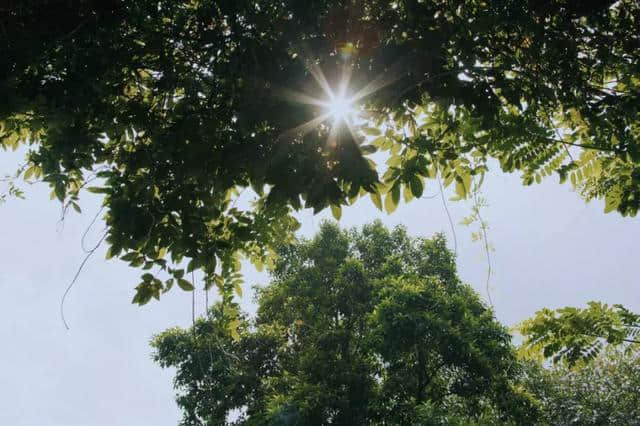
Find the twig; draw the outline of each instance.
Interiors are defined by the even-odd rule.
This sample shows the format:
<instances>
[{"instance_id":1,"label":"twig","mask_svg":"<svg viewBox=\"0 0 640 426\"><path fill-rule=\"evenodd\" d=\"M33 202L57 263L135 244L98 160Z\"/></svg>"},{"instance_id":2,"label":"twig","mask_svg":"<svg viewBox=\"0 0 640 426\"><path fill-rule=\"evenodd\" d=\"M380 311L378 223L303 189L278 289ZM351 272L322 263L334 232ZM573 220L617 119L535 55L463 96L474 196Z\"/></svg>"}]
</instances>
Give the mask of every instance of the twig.
<instances>
[{"instance_id":1,"label":"twig","mask_svg":"<svg viewBox=\"0 0 640 426\"><path fill-rule=\"evenodd\" d=\"M192 291L192 324L194 328L194 332L195 330L195 286L194 273L192 270L191 275L191 283L194 288Z\"/></svg>"},{"instance_id":2,"label":"twig","mask_svg":"<svg viewBox=\"0 0 640 426\"><path fill-rule=\"evenodd\" d=\"M81 238L81 246L82 250L86 253L88 253L92 250L85 248L85 239L88 233L95 223L98 218L100 214L104 209L104 205L103 207L101 207L85 230Z\"/></svg>"},{"instance_id":3,"label":"twig","mask_svg":"<svg viewBox=\"0 0 640 426\"><path fill-rule=\"evenodd\" d=\"M454 252L457 257L457 238L453 221L449 211L448 208L446 200L444 196L444 192L440 177L441 176L437 175L437 179L439 184L441 198L442 200L443 206L447 215L450 225L454 242Z\"/></svg>"},{"instance_id":4,"label":"twig","mask_svg":"<svg viewBox=\"0 0 640 426\"><path fill-rule=\"evenodd\" d=\"M486 229L486 224L483 219L480 213L480 205L478 201L477 194L477 190L474 193L474 200L476 204L476 214L480 223L480 229L482 233L483 240L486 256L488 269L487 270L486 287L486 291L489 303L492 308L494 308L489 286L492 269L491 259L490 255L490 251Z\"/></svg>"},{"instance_id":5,"label":"twig","mask_svg":"<svg viewBox=\"0 0 640 426\"><path fill-rule=\"evenodd\" d=\"M64 303L68 294L75 283L86 263L89 259L95 252L101 244L106 237L108 233L106 230L103 235L98 242L94 248L88 252L79 267L71 282L66 289L61 299L60 304L60 313L62 321L66 329L69 330L70 328L66 320L64 312Z\"/></svg>"}]
</instances>

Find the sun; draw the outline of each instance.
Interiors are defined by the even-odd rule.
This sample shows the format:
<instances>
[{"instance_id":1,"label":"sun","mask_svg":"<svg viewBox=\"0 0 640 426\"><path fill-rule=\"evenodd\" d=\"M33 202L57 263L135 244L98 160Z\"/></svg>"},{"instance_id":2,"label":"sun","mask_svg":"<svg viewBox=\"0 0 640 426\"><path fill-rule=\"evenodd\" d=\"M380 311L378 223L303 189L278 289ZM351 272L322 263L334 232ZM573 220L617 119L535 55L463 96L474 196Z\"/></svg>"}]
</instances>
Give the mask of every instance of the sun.
<instances>
[{"instance_id":1,"label":"sun","mask_svg":"<svg viewBox=\"0 0 640 426\"><path fill-rule=\"evenodd\" d=\"M317 62L309 60L304 62L310 74L321 89L324 96L318 97L286 88L279 88L275 91L275 95L291 102L319 107L316 117L282 133L281 137L294 136L299 137L304 136L326 122L330 121L328 140L335 141L338 133L346 128L354 140L360 140L359 129L368 119L366 111L360 104L363 99L400 79L403 74L399 72L386 72L371 80L358 90L354 91L350 84L351 75L353 70L353 63L343 63L341 78L332 85L327 80L322 70Z\"/></svg>"},{"instance_id":2,"label":"sun","mask_svg":"<svg viewBox=\"0 0 640 426\"><path fill-rule=\"evenodd\" d=\"M343 121L347 122L355 113L353 102L343 96L334 96L326 105L327 111L333 119L335 125Z\"/></svg>"}]
</instances>

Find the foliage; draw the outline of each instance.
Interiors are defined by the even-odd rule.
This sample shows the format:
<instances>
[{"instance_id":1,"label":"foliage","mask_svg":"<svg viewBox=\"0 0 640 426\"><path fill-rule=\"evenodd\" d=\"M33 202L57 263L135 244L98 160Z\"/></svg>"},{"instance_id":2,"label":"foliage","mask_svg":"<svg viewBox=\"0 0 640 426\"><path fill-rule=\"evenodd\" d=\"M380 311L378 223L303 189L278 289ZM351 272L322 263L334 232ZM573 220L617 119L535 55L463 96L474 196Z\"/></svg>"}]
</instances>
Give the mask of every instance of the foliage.
<instances>
[{"instance_id":1,"label":"foliage","mask_svg":"<svg viewBox=\"0 0 640 426\"><path fill-rule=\"evenodd\" d=\"M0 192L0 204L5 202L9 198L15 197L16 198L24 198L24 193L21 188L17 186L11 176L7 176L4 178L0 178L0 182L5 183L6 187L6 192Z\"/></svg>"},{"instance_id":2,"label":"foliage","mask_svg":"<svg viewBox=\"0 0 640 426\"><path fill-rule=\"evenodd\" d=\"M609 306L601 303L591 301L585 309L567 307L555 310L545 309L538 311L534 317L524 321L518 326L518 330L526 338L519 351L524 355L528 356L550 358L555 362L564 362L571 366L579 362L587 362L595 358L606 345L617 346L626 345L628 350L632 350L640 346L640 315L634 313L620 305Z\"/></svg>"},{"instance_id":3,"label":"foliage","mask_svg":"<svg viewBox=\"0 0 640 426\"><path fill-rule=\"evenodd\" d=\"M640 4L634 0L572 2L564 0L525 1L441 0L418 1L346 0L293 1L237 0L24 0L0 11L0 145L9 150L26 143L30 148L24 178L48 181L54 197L69 206L84 189L104 195L109 253L143 269L158 268L172 277L163 281L146 271L133 302L143 304L167 290L193 268L203 270L210 285L230 294L239 254L260 265L272 261L272 248L299 226L290 213L305 206L318 211L329 206L338 217L341 207L369 193L376 206L393 212L403 193L406 200L422 195L427 179L440 175L463 198L467 196L472 178L483 176L490 158L498 159L504 172L521 171L525 185L555 173L571 182L587 198L605 198L605 210L635 216L640 204L640 56ZM351 77L350 94L358 95L365 121L366 146L341 123L334 133L316 106L291 101L290 91L303 92L297 99L323 97L313 79L323 73L335 89L342 71ZM248 209L235 207L242 189L251 187L258 197ZM387 167L376 167L367 156L378 149L387 153Z\"/></svg>"},{"instance_id":4,"label":"foliage","mask_svg":"<svg viewBox=\"0 0 640 426\"><path fill-rule=\"evenodd\" d=\"M527 387L539 402L541 415L540 420L544 425L640 425L640 361L638 352L621 351L610 347L603 351L591 362L578 369L559 364L549 370L533 363L528 370Z\"/></svg>"},{"instance_id":5,"label":"foliage","mask_svg":"<svg viewBox=\"0 0 640 426\"><path fill-rule=\"evenodd\" d=\"M248 349L245 344L241 349L225 326L235 321L234 325L239 332L243 332L246 327L246 322L238 318L238 310L228 306L224 311L220 309L212 309L209 320L198 319L191 330L187 331L176 328L167 330L156 338L156 350L155 359L164 367L181 365L174 381L176 388L189 389L177 397L177 404L185 409L184 424L200 424L200 421L209 424L220 424L217 419L224 418L227 412L236 406L240 406L250 397L249 393L255 386L256 376L254 372L239 369L233 353ZM206 377L210 378L206 384L202 381Z\"/></svg>"},{"instance_id":6,"label":"foliage","mask_svg":"<svg viewBox=\"0 0 640 426\"><path fill-rule=\"evenodd\" d=\"M177 367L178 403L184 412L183 424L224 424L231 412L243 412L236 424L345 424L447 424L502 423L531 423L535 412L527 395L517 389L519 367L508 335L471 288L459 282L455 269L454 256L446 247L442 234L430 239L411 239L401 227L390 232L378 222L358 230L342 231L335 225L324 223L314 239L281 246L270 284L257 292L258 312L254 321L241 317L232 301L214 306L208 319L199 319L191 330L172 329L154 337L155 358L161 365ZM233 327L239 327L237 339L232 338Z\"/></svg>"}]
</instances>

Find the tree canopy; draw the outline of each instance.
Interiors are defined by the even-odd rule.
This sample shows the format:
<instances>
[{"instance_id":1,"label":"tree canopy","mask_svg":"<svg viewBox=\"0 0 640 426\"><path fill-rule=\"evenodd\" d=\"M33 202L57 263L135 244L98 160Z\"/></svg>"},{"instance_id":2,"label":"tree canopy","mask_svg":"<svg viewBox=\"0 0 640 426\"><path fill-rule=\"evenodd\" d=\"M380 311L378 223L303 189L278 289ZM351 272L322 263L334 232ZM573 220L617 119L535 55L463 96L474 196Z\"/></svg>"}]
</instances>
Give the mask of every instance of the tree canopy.
<instances>
[{"instance_id":1,"label":"tree canopy","mask_svg":"<svg viewBox=\"0 0 640 426\"><path fill-rule=\"evenodd\" d=\"M225 424L235 412L235 424L253 425L458 424L529 424L537 413L528 396L518 388L520 369L508 334L469 286L462 284L457 277L453 254L448 250L441 234L431 239L412 239L399 227L390 232L378 222L358 230L342 231L335 225L324 223L315 238L281 246L270 285L258 290L256 318L248 318L230 298L213 306L207 317L198 319L190 329L172 328L154 337L155 360L165 367L177 368L175 383L184 424Z\"/></svg>"},{"instance_id":2,"label":"tree canopy","mask_svg":"<svg viewBox=\"0 0 640 426\"><path fill-rule=\"evenodd\" d=\"M240 253L259 265L272 261L273 247L298 226L291 212L306 206L317 211L330 206L338 217L341 207L369 194L375 204L391 212L401 200L421 196L428 178L439 176L464 199L481 179L493 158L505 172L520 171L526 185L553 174L571 182L587 199L604 198L606 210L635 216L640 203L640 4L634 0L603 1L361 0L266 1L262 0L24 0L0 10L0 145L7 148L30 146L26 166L19 168L25 179L40 179L52 185L52 197L79 210L77 199L83 189L103 194L109 253L146 270L158 265L172 276L164 282L146 272L133 300L141 305L177 283L188 289L182 261L205 272L208 286L215 284L229 293ZM242 189L251 188L258 196L248 209L235 205ZM379 149L387 165L377 167L370 155ZM336 116L331 105L353 110L349 117Z\"/></svg>"},{"instance_id":3,"label":"tree canopy","mask_svg":"<svg viewBox=\"0 0 640 426\"><path fill-rule=\"evenodd\" d=\"M552 368L545 368L535 364L529 365L526 383L526 387L539 403L540 413L539 422L546 425L621 425L636 426L640 423L640 360L638 352L621 351L610 347L603 351L590 362L578 368L571 368L566 365L557 365Z\"/></svg>"}]
</instances>

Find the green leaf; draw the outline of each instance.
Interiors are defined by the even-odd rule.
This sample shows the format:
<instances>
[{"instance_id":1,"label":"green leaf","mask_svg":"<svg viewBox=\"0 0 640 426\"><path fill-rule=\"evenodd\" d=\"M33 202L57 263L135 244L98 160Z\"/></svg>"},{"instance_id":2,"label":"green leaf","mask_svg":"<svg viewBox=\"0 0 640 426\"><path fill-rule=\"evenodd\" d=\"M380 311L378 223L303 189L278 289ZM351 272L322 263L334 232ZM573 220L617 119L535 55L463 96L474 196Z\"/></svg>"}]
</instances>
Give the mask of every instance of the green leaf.
<instances>
[{"instance_id":1,"label":"green leaf","mask_svg":"<svg viewBox=\"0 0 640 426\"><path fill-rule=\"evenodd\" d=\"M338 221L340 220L342 212L342 210L340 206L332 205L330 206L333 217Z\"/></svg>"},{"instance_id":2,"label":"green leaf","mask_svg":"<svg viewBox=\"0 0 640 426\"><path fill-rule=\"evenodd\" d=\"M37 165L33 165L27 169L24 174L24 180L28 180L37 173L40 169Z\"/></svg>"},{"instance_id":3,"label":"green leaf","mask_svg":"<svg viewBox=\"0 0 640 426\"><path fill-rule=\"evenodd\" d=\"M140 255L136 252L130 252L120 257L121 260L126 261L131 261L137 258Z\"/></svg>"},{"instance_id":4,"label":"green leaf","mask_svg":"<svg viewBox=\"0 0 640 426\"><path fill-rule=\"evenodd\" d=\"M370 143L378 148L382 147L381 146L384 142L386 138L386 136L382 135L384 136L380 136L372 140Z\"/></svg>"},{"instance_id":5,"label":"green leaf","mask_svg":"<svg viewBox=\"0 0 640 426\"><path fill-rule=\"evenodd\" d=\"M397 167L401 165L402 163L402 157L398 155L393 155L389 157L389 158L386 162L386 164L390 167Z\"/></svg>"},{"instance_id":6,"label":"green leaf","mask_svg":"<svg viewBox=\"0 0 640 426\"><path fill-rule=\"evenodd\" d=\"M372 136L378 136L382 134L382 132L377 128L369 127L365 127L367 128L363 128L362 131L365 135Z\"/></svg>"},{"instance_id":7,"label":"green leaf","mask_svg":"<svg viewBox=\"0 0 640 426\"><path fill-rule=\"evenodd\" d=\"M241 270L241 263L239 254L236 253L232 258L232 271L236 272Z\"/></svg>"},{"instance_id":8,"label":"green leaf","mask_svg":"<svg viewBox=\"0 0 640 426\"><path fill-rule=\"evenodd\" d=\"M374 193L370 193L370 197L373 203L378 209L382 211L382 201L379 193L375 192Z\"/></svg>"},{"instance_id":9,"label":"green leaf","mask_svg":"<svg viewBox=\"0 0 640 426\"><path fill-rule=\"evenodd\" d=\"M242 323L241 321L236 319L232 321L228 324L227 329L231 335L232 339L236 341L240 340L239 328Z\"/></svg>"},{"instance_id":10,"label":"green leaf","mask_svg":"<svg viewBox=\"0 0 640 426\"><path fill-rule=\"evenodd\" d=\"M192 272L198 268L199 267L199 263L195 258L190 260L187 266L186 272L188 273Z\"/></svg>"},{"instance_id":11,"label":"green leaf","mask_svg":"<svg viewBox=\"0 0 640 426\"><path fill-rule=\"evenodd\" d=\"M377 148L373 145L364 145L360 146L361 153L365 155L372 154L376 152L377 152Z\"/></svg>"},{"instance_id":12,"label":"green leaf","mask_svg":"<svg viewBox=\"0 0 640 426\"><path fill-rule=\"evenodd\" d=\"M105 187L88 187L87 190L88 192L93 193L99 194L102 193L108 193L109 191L109 189Z\"/></svg>"},{"instance_id":13,"label":"green leaf","mask_svg":"<svg viewBox=\"0 0 640 426\"><path fill-rule=\"evenodd\" d=\"M234 282L234 290L238 296L238 297L242 298L243 294L243 290L241 285L241 281L238 281Z\"/></svg>"},{"instance_id":14,"label":"green leaf","mask_svg":"<svg viewBox=\"0 0 640 426\"><path fill-rule=\"evenodd\" d=\"M264 265L262 261L263 260L258 257L257 257L253 259L252 262L258 272L262 272L264 269Z\"/></svg>"},{"instance_id":15,"label":"green leaf","mask_svg":"<svg viewBox=\"0 0 640 426\"><path fill-rule=\"evenodd\" d=\"M466 198L467 194L467 190L464 184L456 179L456 185L455 190L457 195L459 199L463 199Z\"/></svg>"},{"instance_id":16,"label":"green leaf","mask_svg":"<svg viewBox=\"0 0 640 426\"><path fill-rule=\"evenodd\" d=\"M621 201L620 191L618 187L615 187L606 194L605 199L605 204L604 213L608 213L617 209Z\"/></svg>"},{"instance_id":17,"label":"green leaf","mask_svg":"<svg viewBox=\"0 0 640 426\"><path fill-rule=\"evenodd\" d=\"M113 246L109 247L105 255L105 258L108 260L114 257L113 248Z\"/></svg>"},{"instance_id":18,"label":"green leaf","mask_svg":"<svg viewBox=\"0 0 640 426\"><path fill-rule=\"evenodd\" d=\"M401 184L398 180L394 185L391 190L391 195L395 204L397 205L400 201L400 198Z\"/></svg>"},{"instance_id":19,"label":"green leaf","mask_svg":"<svg viewBox=\"0 0 640 426\"><path fill-rule=\"evenodd\" d=\"M405 203L409 203L414 197L412 192L411 191L409 186L407 185L406 184L403 188L403 194L405 202Z\"/></svg>"},{"instance_id":20,"label":"green leaf","mask_svg":"<svg viewBox=\"0 0 640 426\"><path fill-rule=\"evenodd\" d=\"M420 198L422 196L424 188L423 185L422 178L419 177L415 175L411 177L410 181L410 185L411 191L416 198Z\"/></svg>"},{"instance_id":21,"label":"green leaf","mask_svg":"<svg viewBox=\"0 0 640 426\"><path fill-rule=\"evenodd\" d=\"M469 194L471 190L471 176L465 169L463 172L459 174L460 178L465 189L466 194Z\"/></svg>"},{"instance_id":22,"label":"green leaf","mask_svg":"<svg viewBox=\"0 0 640 426\"><path fill-rule=\"evenodd\" d=\"M222 292L224 291L224 279L219 275L215 275L214 280L214 282L221 293Z\"/></svg>"},{"instance_id":23,"label":"green leaf","mask_svg":"<svg viewBox=\"0 0 640 426\"><path fill-rule=\"evenodd\" d=\"M182 278L178 278L177 281L178 286L183 290L186 291L192 291L194 290L194 286L188 281Z\"/></svg>"},{"instance_id":24,"label":"green leaf","mask_svg":"<svg viewBox=\"0 0 640 426\"><path fill-rule=\"evenodd\" d=\"M54 190L55 196L59 199L57 200L63 201L66 195L66 189L65 185L61 182L57 182L55 185Z\"/></svg>"},{"instance_id":25,"label":"green leaf","mask_svg":"<svg viewBox=\"0 0 640 426\"><path fill-rule=\"evenodd\" d=\"M400 184L396 183L392 188L392 190L386 195L385 200L385 209L388 214L393 213L396 209L399 203L400 195Z\"/></svg>"}]
</instances>

